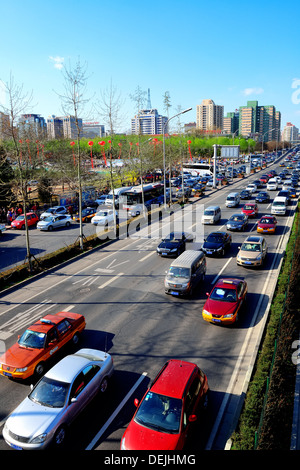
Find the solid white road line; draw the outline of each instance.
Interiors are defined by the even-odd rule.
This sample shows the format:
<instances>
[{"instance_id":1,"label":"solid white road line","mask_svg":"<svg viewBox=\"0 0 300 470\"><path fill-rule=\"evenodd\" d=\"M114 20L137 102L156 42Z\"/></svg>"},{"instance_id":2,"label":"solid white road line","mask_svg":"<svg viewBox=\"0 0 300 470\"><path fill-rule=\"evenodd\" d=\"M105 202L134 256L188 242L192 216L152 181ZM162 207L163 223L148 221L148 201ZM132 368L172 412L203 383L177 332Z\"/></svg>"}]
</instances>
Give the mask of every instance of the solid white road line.
<instances>
[{"instance_id":1,"label":"solid white road line","mask_svg":"<svg viewBox=\"0 0 300 470\"><path fill-rule=\"evenodd\" d=\"M97 287L100 289L101 289L105 287L115 280L116 279L122 276L125 273L119 273L119 274L113 277L106 282L100 286Z\"/></svg>"},{"instance_id":2,"label":"solid white road line","mask_svg":"<svg viewBox=\"0 0 300 470\"><path fill-rule=\"evenodd\" d=\"M228 260L220 271L217 275L213 280L211 283L212 284L214 284L218 278L219 278L221 274L225 269L232 259L232 257L228 259Z\"/></svg>"},{"instance_id":3,"label":"solid white road line","mask_svg":"<svg viewBox=\"0 0 300 470\"><path fill-rule=\"evenodd\" d=\"M123 407L137 387L138 387L148 373L144 372L127 394L119 405L114 412L102 427L91 442L87 447L85 450L92 450L99 440L101 436L106 430L113 421Z\"/></svg>"}]
</instances>

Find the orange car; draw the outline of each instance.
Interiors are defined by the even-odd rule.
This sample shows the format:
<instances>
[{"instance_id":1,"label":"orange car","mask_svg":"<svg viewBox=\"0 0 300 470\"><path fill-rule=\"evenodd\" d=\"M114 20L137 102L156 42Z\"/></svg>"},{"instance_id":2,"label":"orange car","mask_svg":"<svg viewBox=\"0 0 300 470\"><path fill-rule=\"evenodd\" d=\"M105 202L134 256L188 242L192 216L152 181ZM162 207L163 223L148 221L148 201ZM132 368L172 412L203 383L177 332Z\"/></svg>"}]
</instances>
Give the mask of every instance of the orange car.
<instances>
[{"instance_id":1,"label":"orange car","mask_svg":"<svg viewBox=\"0 0 300 470\"><path fill-rule=\"evenodd\" d=\"M70 342L77 343L81 332L83 331L86 325L85 318L83 315L75 313L63 311L53 315L49 314L39 320L27 329L13 346L6 351L0 358L0 374L6 376L17 379L25 379L33 375L42 376L45 370L45 363L57 352L65 345Z\"/></svg>"}]
</instances>

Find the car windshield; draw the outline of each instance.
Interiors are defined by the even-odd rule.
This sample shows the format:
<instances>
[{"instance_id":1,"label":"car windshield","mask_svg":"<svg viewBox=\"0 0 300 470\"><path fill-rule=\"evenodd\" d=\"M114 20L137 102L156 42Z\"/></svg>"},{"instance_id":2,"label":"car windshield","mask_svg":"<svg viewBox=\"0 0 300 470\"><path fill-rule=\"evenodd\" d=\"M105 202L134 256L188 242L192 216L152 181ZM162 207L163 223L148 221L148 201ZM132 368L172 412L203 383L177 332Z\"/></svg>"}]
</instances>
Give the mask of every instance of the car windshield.
<instances>
[{"instance_id":1,"label":"car windshield","mask_svg":"<svg viewBox=\"0 0 300 470\"><path fill-rule=\"evenodd\" d=\"M220 243L223 241L223 236L219 234L210 234L207 238L207 242Z\"/></svg>"},{"instance_id":2,"label":"car windshield","mask_svg":"<svg viewBox=\"0 0 300 470\"><path fill-rule=\"evenodd\" d=\"M62 408L66 400L70 386L70 384L52 379L44 376L37 385L32 391L29 395L29 399L43 406L46 406L54 408Z\"/></svg>"},{"instance_id":3,"label":"car windshield","mask_svg":"<svg viewBox=\"0 0 300 470\"><path fill-rule=\"evenodd\" d=\"M104 211L100 211L95 215L100 216L107 216L108 214L108 212Z\"/></svg>"},{"instance_id":4,"label":"car windshield","mask_svg":"<svg viewBox=\"0 0 300 470\"><path fill-rule=\"evenodd\" d=\"M55 220L55 218L51 216L49 216L45 218L44 221L45 222L51 222Z\"/></svg>"},{"instance_id":5,"label":"car windshield","mask_svg":"<svg viewBox=\"0 0 300 470\"><path fill-rule=\"evenodd\" d=\"M259 191L258 196L263 196L261 197L266 196L267 196L267 193L265 192L260 192Z\"/></svg>"},{"instance_id":6,"label":"car windshield","mask_svg":"<svg viewBox=\"0 0 300 470\"><path fill-rule=\"evenodd\" d=\"M236 302L237 298L236 295L236 291L233 289L215 287L212 292L210 296L211 300L216 300L230 302Z\"/></svg>"},{"instance_id":7,"label":"car windshield","mask_svg":"<svg viewBox=\"0 0 300 470\"><path fill-rule=\"evenodd\" d=\"M209 215L210 216L214 215L214 211L212 210L205 210L204 213L204 215Z\"/></svg>"},{"instance_id":8,"label":"car windshield","mask_svg":"<svg viewBox=\"0 0 300 470\"><path fill-rule=\"evenodd\" d=\"M244 208L246 210L254 210L254 206L250 205L245 205Z\"/></svg>"},{"instance_id":9,"label":"car windshield","mask_svg":"<svg viewBox=\"0 0 300 470\"><path fill-rule=\"evenodd\" d=\"M165 238L164 237L164 241L177 241L182 239L183 235L182 233L173 232L171 233Z\"/></svg>"},{"instance_id":10,"label":"car windshield","mask_svg":"<svg viewBox=\"0 0 300 470\"><path fill-rule=\"evenodd\" d=\"M169 274L170 276L180 278L178 277L189 278L190 273L190 269L189 268L175 267L171 266L169 270Z\"/></svg>"},{"instance_id":11,"label":"car windshield","mask_svg":"<svg viewBox=\"0 0 300 470\"><path fill-rule=\"evenodd\" d=\"M243 243L241 249L242 250L244 251L259 252L261 251L261 245L258 243L250 243L246 242L248 243Z\"/></svg>"},{"instance_id":12,"label":"car windshield","mask_svg":"<svg viewBox=\"0 0 300 470\"><path fill-rule=\"evenodd\" d=\"M182 409L182 402L180 399L172 398L149 391L142 402L135 416L135 421L140 424L147 427L158 431L170 433L178 433L179 431Z\"/></svg>"},{"instance_id":13,"label":"car windshield","mask_svg":"<svg viewBox=\"0 0 300 470\"><path fill-rule=\"evenodd\" d=\"M238 215L235 215L230 217L230 221L237 221L237 222L245 220L243 219L245 218L241 215L242 216Z\"/></svg>"},{"instance_id":14,"label":"car windshield","mask_svg":"<svg viewBox=\"0 0 300 470\"><path fill-rule=\"evenodd\" d=\"M274 223L273 219L269 218L262 218L260 222L261 223L266 224L270 224Z\"/></svg>"},{"instance_id":15,"label":"car windshield","mask_svg":"<svg viewBox=\"0 0 300 470\"><path fill-rule=\"evenodd\" d=\"M27 329L18 340L18 344L23 347L33 348L35 349L39 349L43 348L45 343L46 335L45 333L35 331L28 329Z\"/></svg>"},{"instance_id":16,"label":"car windshield","mask_svg":"<svg viewBox=\"0 0 300 470\"><path fill-rule=\"evenodd\" d=\"M17 217L16 220L24 220L24 215L21 215Z\"/></svg>"}]
</instances>

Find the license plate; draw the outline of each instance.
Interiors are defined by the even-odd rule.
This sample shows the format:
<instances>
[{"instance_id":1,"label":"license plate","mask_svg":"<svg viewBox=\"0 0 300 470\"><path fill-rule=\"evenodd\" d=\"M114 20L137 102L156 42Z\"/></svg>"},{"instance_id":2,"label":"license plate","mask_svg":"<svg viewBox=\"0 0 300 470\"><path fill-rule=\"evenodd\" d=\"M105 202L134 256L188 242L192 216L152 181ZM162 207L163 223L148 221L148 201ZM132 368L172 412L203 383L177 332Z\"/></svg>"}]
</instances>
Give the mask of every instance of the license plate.
<instances>
[{"instance_id":1,"label":"license plate","mask_svg":"<svg viewBox=\"0 0 300 470\"><path fill-rule=\"evenodd\" d=\"M10 446L11 447L15 449L16 450L23 450L21 447L11 443L8 443Z\"/></svg>"},{"instance_id":2,"label":"license plate","mask_svg":"<svg viewBox=\"0 0 300 470\"><path fill-rule=\"evenodd\" d=\"M171 291L171 294L174 295L179 295L179 293L175 291Z\"/></svg>"},{"instance_id":3,"label":"license plate","mask_svg":"<svg viewBox=\"0 0 300 470\"><path fill-rule=\"evenodd\" d=\"M220 323L222 321L219 319L213 319L215 318L212 319L213 321L214 322Z\"/></svg>"},{"instance_id":4,"label":"license plate","mask_svg":"<svg viewBox=\"0 0 300 470\"><path fill-rule=\"evenodd\" d=\"M8 372L3 372L4 375L10 377L12 376L12 374Z\"/></svg>"},{"instance_id":5,"label":"license plate","mask_svg":"<svg viewBox=\"0 0 300 470\"><path fill-rule=\"evenodd\" d=\"M167 256L169 254L167 253L162 253L163 256Z\"/></svg>"},{"instance_id":6,"label":"license plate","mask_svg":"<svg viewBox=\"0 0 300 470\"><path fill-rule=\"evenodd\" d=\"M212 252L211 251L207 251L207 254L212 254Z\"/></svg>"},{"instance_id":7,"label":"license plate","mask_svg":"<svg viewBox=\"0 0 300 470\"><path fill-rule=\"evenodd\" d=\"M249 265L253 264L249 261L245 261L244 263L248 265Z\"/></svg>"}]
</instances>

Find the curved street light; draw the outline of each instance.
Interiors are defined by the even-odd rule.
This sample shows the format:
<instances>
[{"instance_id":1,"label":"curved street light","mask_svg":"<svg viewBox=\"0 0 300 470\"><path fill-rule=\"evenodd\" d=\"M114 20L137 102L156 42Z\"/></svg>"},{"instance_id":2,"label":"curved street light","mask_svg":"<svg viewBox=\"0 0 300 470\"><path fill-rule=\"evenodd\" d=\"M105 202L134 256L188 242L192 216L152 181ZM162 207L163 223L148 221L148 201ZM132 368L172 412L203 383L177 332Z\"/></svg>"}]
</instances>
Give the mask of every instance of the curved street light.
<instances>
[{"instance_id":1,"label":"curved street light","mask_svg":"<svg viewBox=\"0 0 300 470\"><path fill-rule=\"evenodd\" d=\"M165 148L165 130L170 120L180 115L190 111L191 109L192 111L192 107L186 109L185 110L178 113L170 118L164 123L162 131L163 131L163 165L164 185L164 206L166 210L166 167Z\"/></svg>"}]
</instances>

